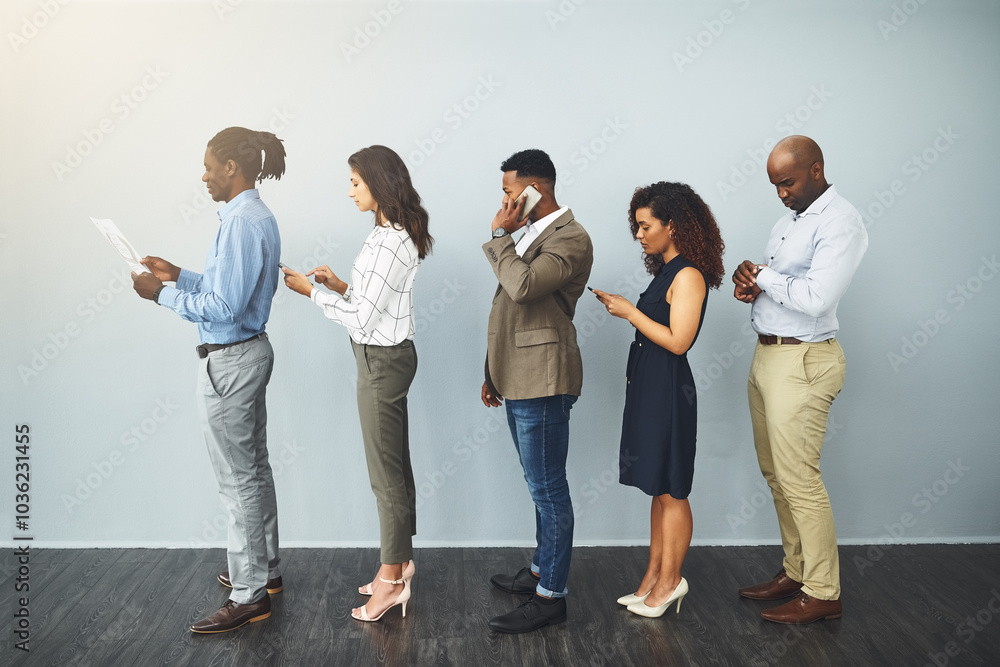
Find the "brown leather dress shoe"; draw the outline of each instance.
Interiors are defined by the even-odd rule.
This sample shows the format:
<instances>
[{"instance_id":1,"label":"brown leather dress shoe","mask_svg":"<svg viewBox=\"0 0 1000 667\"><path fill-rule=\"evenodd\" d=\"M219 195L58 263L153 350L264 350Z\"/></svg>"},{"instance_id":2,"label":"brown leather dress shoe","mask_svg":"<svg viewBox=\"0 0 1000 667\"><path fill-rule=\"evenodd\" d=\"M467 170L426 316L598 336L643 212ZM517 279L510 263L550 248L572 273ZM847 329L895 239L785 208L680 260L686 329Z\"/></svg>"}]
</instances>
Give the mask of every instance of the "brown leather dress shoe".
<instances>
[{"instance_id":1,"label":"brown leather dress shoe","mask_svg":"<svg viewBox=\"0 0 1000 667\"><path fill-rule=\"evenodd\" d=\"M842 605L840 599L832 600L822 600L813 598L801 592L796 598L778 607L762 611L761 615L765 620L786 624L807 624L819 620L828 620L840 618L842 614Z\"/></svg>"},{"instance_id":2,"label":"brown leather dress shoe","mask_svg":"<svg viewBox=\"0 0 1000 667\"><path fill-rule=\"evenodd\" d=\"M222 633L236 629L248 623L260 621L269 618L271 614L270 598L266 595L261 600L255 603L243 604L236 603L228 599L219 610L191 626L191 630L196 633Z\"/></svg>"},{"instance_id":3,"label":"brown leather dress shoe","mask_svg":"<svg viewBox=\"0 0 1000 667\"><path fill-rule=\"evenodd\" d=\"M784 569L781 569L772 580L743 588L738 591L739 595L748 599L761 600L775 600L785 598L797 594L803 585L788 577Z\"/></svg>"},{"instance_id":4,"label":"brown leather dress shoe","mask_svg":"<svg viewBox=\"0 0 1000 667\"><path fill-rule=\"evenodd\" d=\"M282 577L278 577L273 579L269 579L266 584L266 589L269 595L272 595L281 592L283 589ZM223 585L229 588L232 588L232 584L229 575L229 571L223 571L218 576L218 581Z\"/></svg>"}]
</instances>

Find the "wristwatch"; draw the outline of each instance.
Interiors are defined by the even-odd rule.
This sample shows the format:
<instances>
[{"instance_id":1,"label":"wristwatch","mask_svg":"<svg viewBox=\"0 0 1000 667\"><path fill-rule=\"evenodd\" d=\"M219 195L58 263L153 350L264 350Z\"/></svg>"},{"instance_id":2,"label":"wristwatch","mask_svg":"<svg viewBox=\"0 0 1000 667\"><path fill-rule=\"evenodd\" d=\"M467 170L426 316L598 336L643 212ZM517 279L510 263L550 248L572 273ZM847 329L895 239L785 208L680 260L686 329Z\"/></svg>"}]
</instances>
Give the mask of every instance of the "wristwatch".
<instances>
[{"instance_id":1,"label":"wristwatch","mask_svg":"<svg viewBox=\"0 0 1000 667\"><path fill-rule=\"evenodd\" d=\"M506 237L509 233L504 227L499 227L492 231L492 237L496 239Z\"/></svg>"},{"instance_id":2,"label":"wristwatch","mask_svg":"<svg viewBox=\"0 0 1000 667\"><path fill-rule=\"evenodd\" d=\"M152 296L152 300L153 302L158 304L158 299L162 290L165 286L166 285L160 285L154 292Z\"/></svg>"}]
</instances>

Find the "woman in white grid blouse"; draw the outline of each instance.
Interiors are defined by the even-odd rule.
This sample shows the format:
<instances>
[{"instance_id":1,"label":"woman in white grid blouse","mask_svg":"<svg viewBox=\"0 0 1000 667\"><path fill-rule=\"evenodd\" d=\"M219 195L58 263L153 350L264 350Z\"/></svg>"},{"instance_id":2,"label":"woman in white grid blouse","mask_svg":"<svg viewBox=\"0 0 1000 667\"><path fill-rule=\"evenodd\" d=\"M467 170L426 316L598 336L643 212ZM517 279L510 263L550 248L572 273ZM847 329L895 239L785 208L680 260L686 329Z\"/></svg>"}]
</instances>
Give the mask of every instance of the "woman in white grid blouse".
<instances>
[{"instance_id":1,"label":"woman in white grid blouse","mask_svg":"<svg viewBox=\"0 0 1000 667\"><path fill-rule=\"evenodd\" d=\"M360 150L349 158L351 187L348 193L362 212L373 211L375 224L352 267L350 284L339 279L327 265L303 274L284 268L286 286L316 302L328 318L345 326L350 334L358 370L358 406L371 486L377 500L381 543L381 565L375 580L358 588L360 594L372 596L366 605L352 610L353 617L362 621L376 621L393 606L400 605L404 617L414 570L412 559L412 536L416 533L415 490L409 454L407 415L407 393L416 371L417 357L413 343L414 327L412 287L420 262L430 251L433 240L428 231L428 217L412 184L405 163L392 149L377 145ZM307 280L309 275L332 292L323 292Z\"/></svg>"}]
</instances>

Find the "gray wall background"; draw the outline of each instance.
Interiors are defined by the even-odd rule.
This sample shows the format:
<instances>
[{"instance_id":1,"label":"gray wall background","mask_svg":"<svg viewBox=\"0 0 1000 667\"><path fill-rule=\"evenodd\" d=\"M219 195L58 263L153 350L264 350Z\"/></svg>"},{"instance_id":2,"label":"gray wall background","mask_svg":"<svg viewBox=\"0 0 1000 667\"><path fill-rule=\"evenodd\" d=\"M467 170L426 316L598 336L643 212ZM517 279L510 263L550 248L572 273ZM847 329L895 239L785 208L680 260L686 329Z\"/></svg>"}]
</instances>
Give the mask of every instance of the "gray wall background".
<instances>
[{"instance_id":1,"label":"gray wall background","mask_svg":"<svg viewBox=\"0 0 1000 667\"><path fill-rule=\"evenodd\" d=\"M501 198L499 163L517 149L540 146L559 168L560 202L570 206L594 238L596 259L590 284L634 299L648 281L625 218L633 188L662 179L688 181L715 210L727 245L726 267L761 256L770 227L784 212L761 166L771 144L790 133L808 133L825 149L828 177L866 216L871 247L840 310L849 379L834 409L822 465L843 543L992 541L998 538L998 352L1000 289L996 201L1000 46L1000 6L990 0L905 1L451 2L74 2L19 0L3 3L2 221L0 225L3 462L0 540L29 533L42 545L222 546L225 523L194 409L196 327L135 296L125 267L87 218L114 219L138 249L199 271L218 221L200 180L205 142L226 125L271 128L286 141L289 171L260 189L282 228L284 262L302 270L326 263L345 276L372 222L347 199L349 153L380 142L405 156L438 240L416 281L420 367L410 395L413 461L420 497L418 546L528 544L533 538L531 506L502 412L486 410L479 401L487 314L495 281L480 248ZM349 337L310 303L280 286L268 327L277 357L269 398L271 443L284 545L375 545L379 531L361 449ZM712 294L703 332L689 359L699 380L699 446L693 495L696 544L775 544L778 527L754 455L744 386L753 346L747 307L733 300L729 285ZM585 390L573 413L569 472L580 544L641 544L648 539L648 497L616 483L624 366L632 330L587 295L580 302L577 321L585 364ZM26 533L14 529L14 426L31 427L31 520Z\"/></svg>"}]
</instances>

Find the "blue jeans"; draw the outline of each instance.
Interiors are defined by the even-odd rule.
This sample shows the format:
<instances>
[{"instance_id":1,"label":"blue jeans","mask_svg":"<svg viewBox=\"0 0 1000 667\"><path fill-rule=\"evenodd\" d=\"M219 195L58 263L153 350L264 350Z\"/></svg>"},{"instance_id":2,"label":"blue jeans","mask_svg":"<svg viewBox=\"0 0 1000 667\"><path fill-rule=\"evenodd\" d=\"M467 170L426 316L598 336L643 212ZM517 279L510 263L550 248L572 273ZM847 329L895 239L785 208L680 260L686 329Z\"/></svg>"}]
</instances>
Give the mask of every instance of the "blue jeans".
<instances>
[{"instance_id":1,"label":"blue jeans","mask_svg":"<svg viewBox=\"0 0 1000 667\"><path fill-rule=\"evenodd\" d=\"M568 591L566 585L570 566L574 523L574 514L566 476L566 463L568 451L570 409L578 397L569 395L558 395L545 397L518 400L506 399L508 422L535 508L536 530L536 547L531 566L532 571L541 576L535 592L548 597L565 597Z\"/></svg>"}]
</instances>

